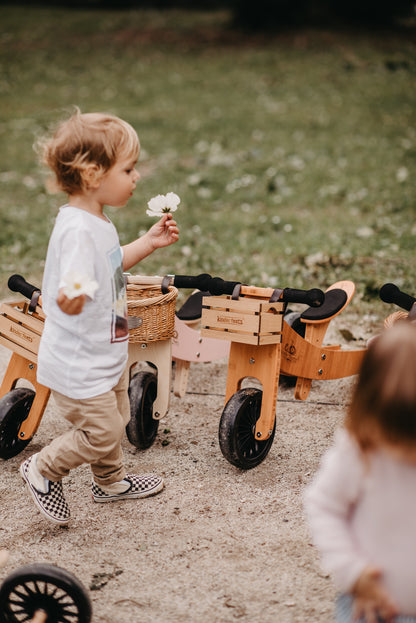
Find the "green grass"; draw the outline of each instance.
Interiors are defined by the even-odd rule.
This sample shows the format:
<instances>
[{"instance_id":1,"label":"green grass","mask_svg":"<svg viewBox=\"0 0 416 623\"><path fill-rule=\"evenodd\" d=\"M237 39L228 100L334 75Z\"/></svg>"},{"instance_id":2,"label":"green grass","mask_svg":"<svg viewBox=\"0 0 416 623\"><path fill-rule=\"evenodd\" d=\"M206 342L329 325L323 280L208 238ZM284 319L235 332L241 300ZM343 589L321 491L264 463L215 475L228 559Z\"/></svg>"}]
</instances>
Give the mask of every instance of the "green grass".
<instances>
[{"instance_id":1,"label":"green grass","mask_svg":"<svg viewBox=\"0 0 416 623\"><path fill-rule=\"evenodd\" d=\"M227 12L87 11L0 7L0 185L0 297L9 297L6 278L15 271L40 284L49 235L57 209L66 198L45 193L44 176L32 147L37 137L76 105L83 111L106 110L122 116L137 129L143 147L139 164L143 178L133 198L123 210L109 210L124 244L152 224L145 212L147 201L156 194L174 191L182 198L177 216L181 229L181 242L146 259L134 272L149 274L205 272L258 285L324 288L339 279L352 279L357 285L356 298L366 310L384 313L376 292L385 281L392 281L407 291L416 294L414 271L416 180L416 44L407 34L312 31L295 32L261 38L231 31Z\"/></svg>"}]
</instances>

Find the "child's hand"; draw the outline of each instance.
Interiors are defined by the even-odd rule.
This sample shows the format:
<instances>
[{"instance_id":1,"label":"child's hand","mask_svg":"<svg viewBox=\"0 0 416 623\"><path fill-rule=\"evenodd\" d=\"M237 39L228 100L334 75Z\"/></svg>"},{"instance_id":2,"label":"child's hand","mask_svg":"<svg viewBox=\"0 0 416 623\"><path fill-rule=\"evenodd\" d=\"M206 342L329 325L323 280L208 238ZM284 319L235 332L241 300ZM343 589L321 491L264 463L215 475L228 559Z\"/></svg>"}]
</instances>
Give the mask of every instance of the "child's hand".
<instances>
[{"instance_id":1,"label":"child's hand","mask_svg":"<svg viewBox=\"0 0 416 623\"><path fill-rule=\"evenodd\" d=\"M147 233L154 249L168 246L179 240L179 230L176 222L173 218L171 213L166 213L162 218L149 229Z\"/></svg>"},{"instance_id":2,"label":"child's hand","mask_svg":"<svg viewBox=\"0 0 416 623\"><path fill-rule=\"evenodd\" d=\"M123 246L123 269L127 271L158 248L166 247L176 242L179 238L179 230L176 222L172 217L171 213L167 213L162 216L160 220L156 223L142 236L131 243Z\"/></svg>"},{"instance_id":3,"label":"child's hand","mask_svg":"<svg viewBox=\"0 0 416 623\"><path fill-rule=\"evenodd\" d=\"M81 313L85 303L86 298L85 294L79 296L71 299L66 296L64 292L63 293L64 288L60 288L57 299L57 303L60 309L65 313L69 315L77 315Z\"/></svg>"},{"instance_id":4,"label":"child's hand","mask_svg":"<svg viewBox=\"0 0 416 623\"><path fill-rule=\"evenodd\" d=\"M367 567L361 574L355 584L352 592L354 597L353 616L354 621L363 618L368 623L377 623L379 615L387 623L394 623L394 618L398 613L396 606L386 591L381 580L382 573L380 569L373 567Z\"/></svg>"}]
</instances>

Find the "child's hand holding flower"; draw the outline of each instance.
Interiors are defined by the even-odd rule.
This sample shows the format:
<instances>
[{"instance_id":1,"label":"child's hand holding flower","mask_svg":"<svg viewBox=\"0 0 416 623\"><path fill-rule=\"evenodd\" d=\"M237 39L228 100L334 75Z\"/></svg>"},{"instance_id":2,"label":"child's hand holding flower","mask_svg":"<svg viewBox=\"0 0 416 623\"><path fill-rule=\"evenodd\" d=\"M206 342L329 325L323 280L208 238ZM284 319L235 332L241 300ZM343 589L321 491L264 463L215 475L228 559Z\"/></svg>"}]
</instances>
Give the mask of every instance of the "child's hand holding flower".
<instances>
[{"instance_id":1,"label":"child's hand holding flower","mask_svg":"<svg viewBox=\"0 0 416 623\"><path fill-rule=\"evenodd\" d=\"M98 283L94 280L89 278L87 275L76 272L72 272L65 275L63 278L64 285L63 290L67 298L72 299L85 294L85 295L93 299L94 294L98 287Z\"/></svg>"},{"instance_id":2,"label":"child's hand holding flower","mask_svg":"<svg viewBox=\"0 0 416 623\"><path fill-rule=\"evenodd\" d=\"M63 312L72 315L76 315L82 312L86 297L93 298L95 292L98 287L98 283L94 280L89 278L87 275L76 272L67 273L63 278L64 285L60 288L57 300L58 305Z\"/></svg>"},{"instance_id":3,"label":"child's hand holding flower","mask_svg":"<svg viewBox=\"0 0 416 623\"><path fill-rule=\"evenodd\" d=\"M179 230L176 222L173 218L171 213L177 210L180 199L175 193L170 192L165 195L158 195L150 200L148 204L149 209L146 211L147 215L159 217L161 219L151 227L147 234L150 238L153 249L164 247L174 243L179 239Z\"/></svg>"}]
</instances>

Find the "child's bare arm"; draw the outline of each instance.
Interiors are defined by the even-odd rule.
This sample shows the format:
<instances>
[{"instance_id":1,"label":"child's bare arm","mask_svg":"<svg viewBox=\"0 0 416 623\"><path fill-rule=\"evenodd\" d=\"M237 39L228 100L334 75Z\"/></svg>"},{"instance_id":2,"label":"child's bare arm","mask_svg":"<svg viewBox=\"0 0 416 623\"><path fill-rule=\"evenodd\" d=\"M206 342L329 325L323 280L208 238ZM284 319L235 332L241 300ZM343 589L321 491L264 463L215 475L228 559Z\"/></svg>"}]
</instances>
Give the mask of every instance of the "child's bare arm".
<instances>
[{"instance_id":1,"label":"child's bare arm","mask_svg":"<svg viewBox=\"0 0 416 623\"><path fill-rule=\"evenodd\" d=\"M123 266L124 270L128 270L157 249L171 245L179 239L179 230L176 222L168 212L142 236L129 244L123 246Z\"/></svg>"},{"instance_id":2,"label":"child's bare arm","mask_svg":"<svg viewBox=\"0 0 416 623\"><path fill-rule=\"evenodd\" d=\"M353 617L355 621L362 617L368 623L377 623L380 615L386 623L393 623L395 617L398 613L397 609L384 587L381 579L382 573L380 569L370 566L365 568L355 583L352 591L354 599Z\"/></svg>"}]
</instances>

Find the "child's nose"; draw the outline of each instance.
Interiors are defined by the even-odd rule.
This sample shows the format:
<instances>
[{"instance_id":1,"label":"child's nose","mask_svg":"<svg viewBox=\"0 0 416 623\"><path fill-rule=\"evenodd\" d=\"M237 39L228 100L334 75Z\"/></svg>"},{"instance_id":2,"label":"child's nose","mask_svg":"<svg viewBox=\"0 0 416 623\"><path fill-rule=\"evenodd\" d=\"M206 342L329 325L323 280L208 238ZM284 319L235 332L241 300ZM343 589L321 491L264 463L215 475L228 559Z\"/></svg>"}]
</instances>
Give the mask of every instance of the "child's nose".
<instances>
[{"instance_id":1,"label":"child's nose","mask_svg":"<svg viewBox=\"0 0 416 623\"><path fill-rule=\"evenodd\" d=\"M135 181L138 181L140 178L140 174L138 170L136 168L135 171Z\"/></svg>"}]
</instances>

